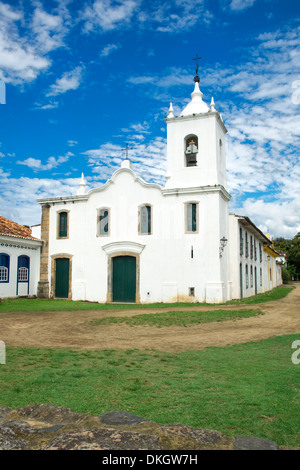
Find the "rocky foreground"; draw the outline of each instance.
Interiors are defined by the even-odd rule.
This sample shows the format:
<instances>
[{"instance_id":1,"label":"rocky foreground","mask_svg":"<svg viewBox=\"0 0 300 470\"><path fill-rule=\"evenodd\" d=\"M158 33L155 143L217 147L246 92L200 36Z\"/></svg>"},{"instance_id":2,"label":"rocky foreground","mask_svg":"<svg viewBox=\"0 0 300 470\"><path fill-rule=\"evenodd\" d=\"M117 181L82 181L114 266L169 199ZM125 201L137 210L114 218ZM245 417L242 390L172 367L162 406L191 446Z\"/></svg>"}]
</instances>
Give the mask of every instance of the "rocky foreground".
<instances>
[{"instance_id":1,"label":"rocky foreground","mask_svg":"<svg viewBox=\"0 0 300 470\"><path fill-rule=\"evenodd\" d=\"M24 408L13 410L9 408L0 408L0 450L101 450L105 451L122 450L150 450L154 451L177 450L274 450L281 449L275 442L259 438L242 436L228 437L216 431L190 427L185 425L161 425L146 419L122 411L113 411L97 416L86 414L76 413L66 408L47 405L29 405Z\"/></svg>"}]
</instances>

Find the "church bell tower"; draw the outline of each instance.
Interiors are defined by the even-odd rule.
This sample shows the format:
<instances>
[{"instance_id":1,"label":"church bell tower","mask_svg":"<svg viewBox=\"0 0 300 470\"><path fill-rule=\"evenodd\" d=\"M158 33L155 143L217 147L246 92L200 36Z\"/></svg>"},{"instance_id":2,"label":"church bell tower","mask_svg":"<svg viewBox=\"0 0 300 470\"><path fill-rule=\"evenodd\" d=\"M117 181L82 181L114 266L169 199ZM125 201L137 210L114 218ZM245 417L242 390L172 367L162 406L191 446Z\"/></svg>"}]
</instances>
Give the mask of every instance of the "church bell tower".
<instances>
[{"instance_id":1,"label":"church bell tower","mask_svg":"<svg viewBox=\"0 0 300 470\"><path fill-rule=\"evenodd\" d=\"M225 136L227 132L226 128L218 111L216 112L213 97L209 106L202 100L203 94L199 87L200 78L197 74L194 78L195 83L193 92L191 95L191 100L182 111L179 116L175 116L171 102L168 116L165 120L167 124L167 161L166 188L184 188L193 187L222 185L226 190Z\"/></svg>"}]
</instances>

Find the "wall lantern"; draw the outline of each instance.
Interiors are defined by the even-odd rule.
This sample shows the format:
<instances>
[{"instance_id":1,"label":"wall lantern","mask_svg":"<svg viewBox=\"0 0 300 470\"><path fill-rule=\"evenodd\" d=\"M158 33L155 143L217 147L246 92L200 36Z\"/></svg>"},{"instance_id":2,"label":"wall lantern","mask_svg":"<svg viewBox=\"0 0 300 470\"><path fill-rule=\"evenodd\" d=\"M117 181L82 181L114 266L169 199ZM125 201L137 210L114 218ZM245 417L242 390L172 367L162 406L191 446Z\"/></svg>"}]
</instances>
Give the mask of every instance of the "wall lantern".
<instances>
[{"instance_id":1,"label":"wall lantern","mask_svg":"<svg viewBox=\"0 0 300 470\"><path fill-rule=\"evenodd\" d=\"M223 254L224 249L227 244L228 239L225 238L225 236L222 236L224 237L220 239L219 255L220 259L222 256L222 252Z\"/></svg>"}]
</instances>

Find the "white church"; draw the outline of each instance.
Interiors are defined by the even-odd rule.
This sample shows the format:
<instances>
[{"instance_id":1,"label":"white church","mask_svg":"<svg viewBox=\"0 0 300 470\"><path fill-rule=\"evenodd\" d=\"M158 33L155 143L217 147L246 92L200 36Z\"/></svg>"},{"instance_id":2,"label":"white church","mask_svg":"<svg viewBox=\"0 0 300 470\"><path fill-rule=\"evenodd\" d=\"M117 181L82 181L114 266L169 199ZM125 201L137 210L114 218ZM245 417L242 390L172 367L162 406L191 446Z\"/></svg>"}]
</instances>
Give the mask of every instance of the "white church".
<instances>
[{"instance_id":1,"label":"white church","mask_svg":"<svg viewBox=\"0 0 300 470\"><path fill-rule=\"evenodd\" d=\"M227 130L212 100L209 107L203 100L199 85L200 80L196 74L194 90L190 101L179 116L175 116L171 103L167 121L167 169L165 186L146 182L133 171L130 161L126 158L120 167L105 184L87 192L83 176L77 194L73 196L38 199L42 209L41 236L43 242L37 295L42 298L60 298L101 302L141 303L164 302L196 302L219 303L251 296L269 290L282 283L280 267L276 261L278 255L273 249L271 239L260 231L247 217L229 213L228 207L230 196L226 188L226 170L225 141Z\"/></svg>"}]
</instances>

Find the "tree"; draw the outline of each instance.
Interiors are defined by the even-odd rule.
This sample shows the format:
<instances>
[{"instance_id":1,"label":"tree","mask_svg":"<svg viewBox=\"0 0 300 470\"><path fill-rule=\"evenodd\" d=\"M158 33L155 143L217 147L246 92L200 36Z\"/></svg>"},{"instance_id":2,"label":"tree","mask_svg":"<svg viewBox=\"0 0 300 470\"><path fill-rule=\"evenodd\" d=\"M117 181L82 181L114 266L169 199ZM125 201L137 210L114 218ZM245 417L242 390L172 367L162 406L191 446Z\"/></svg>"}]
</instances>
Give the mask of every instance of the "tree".
<instances>
[{"instance_id":1,"label":"tree","mask_svg":"<svg viewBox=\"0 0 300 470\"><path fill-rule=\"evenodd\" d=\"M274 240L274 246L275 250L284 251L287 255L287 268L291 276L292 277L300 278L300 232L298 232L293 239L289 240L290 239L285 239L281 237Z\"/></svg>"}]
</instances>

